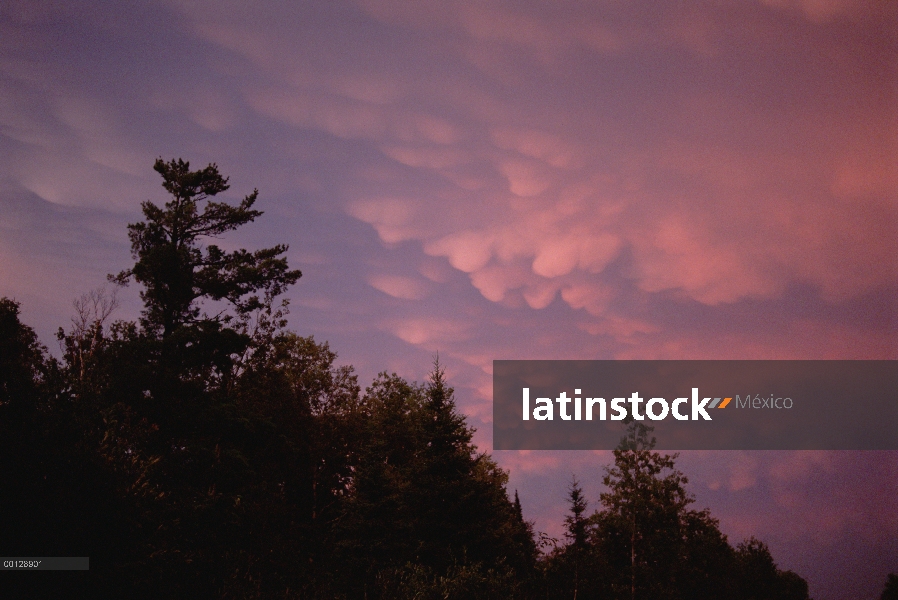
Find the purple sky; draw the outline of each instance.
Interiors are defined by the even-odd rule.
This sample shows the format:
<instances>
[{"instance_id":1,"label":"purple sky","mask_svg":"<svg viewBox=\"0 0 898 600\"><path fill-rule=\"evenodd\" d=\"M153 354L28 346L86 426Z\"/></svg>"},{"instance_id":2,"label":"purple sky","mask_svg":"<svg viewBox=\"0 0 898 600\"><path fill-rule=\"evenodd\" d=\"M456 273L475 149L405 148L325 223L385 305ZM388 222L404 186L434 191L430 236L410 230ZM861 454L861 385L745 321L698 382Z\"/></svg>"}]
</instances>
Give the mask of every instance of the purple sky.
<instances>
[{"instance_id":1,"label":"purple sky","mask_svg":"<svg viewBox=\"0 0 898 600\"><path fill-rule=\"evenodd\" d=\"M482 449L491 449L491 364L494 359L898 358L898 3L845 0L786 0L697 2L376 0L356 2L71 2L5 0L0 11L0 293L22 301L24 318L50 347L55 329L69 322L72 301L131 263L125 225L139 219L140 200L165 201L152 161L182 156L198 168L213 160L232 181L231 200L259 187L262 219L222 241L227 248L290 243L290 261L305 274L291 292L291 328L329 342L366 384L381 369L421 380L438 351ZM898 452L731 452L684 452L678 460L701 507L709 506L733 544L753 534L769 544L778 563L807 577L816 600L870 599L878 595L889 571L898 572ZM569 477L576 473L595 508L609 453L496 452L536 529L559 535ZM135 289L128 289L118 317L135 318L139 310Z\"/></svg>"}]
</instances>

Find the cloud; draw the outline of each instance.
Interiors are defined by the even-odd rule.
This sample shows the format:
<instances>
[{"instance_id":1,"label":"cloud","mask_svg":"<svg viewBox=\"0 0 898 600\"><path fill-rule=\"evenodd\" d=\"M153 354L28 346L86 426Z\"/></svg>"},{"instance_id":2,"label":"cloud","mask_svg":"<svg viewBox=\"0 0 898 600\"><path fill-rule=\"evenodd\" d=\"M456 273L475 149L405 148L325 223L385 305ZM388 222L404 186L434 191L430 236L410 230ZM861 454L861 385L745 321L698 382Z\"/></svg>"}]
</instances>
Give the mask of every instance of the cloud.
<instances>
[{"instance_id":1,"label":"cloud","mask_svg":"<svg viewBox=\"0 0 898 600\"><path fill-rule=\"evenodd\" d=\"M80 295L105 283L107 273L116 272L123 267L122 258L129 254L123 216L109 211L61 206L47 201L14 183L1 182L0 190L0 296L10 297L21 302L25 322L35 328L44 344L54 347L53 339L57 328L67 324L72 313L71 302ZM138 313L136 293L129 289L121 294L122 306L115 318L134 318Z\"/></svg>"},{"instance_id":2,"label":"cloud","mask_svg":"<svg viewBox=\"0 0 898 600\"><path fill-rule=\"evenodd\" d=\"M419 300L427 295L427 287L424 282L412 278L394 275L374 275L369 278L369 282L373 287L386 294L395 298L414 300Z\"/></svg>"},{"instance_id":3,"label":"cloud","mask_svg":"<svg viewBox=\"0 0 898 600\"><path fill-rule=\"evenodd\" d=\"M374 226L382 240L387 243L394 243L413 238L411 223L418 205L414 200L408 200L393 198L354 201L349 205L347 213Z\"/></svg>"},{"instance_id":4,"label":"cloud","mask_svg":"<svg viewBox=\"0 0 898 600\"><path fill-rule=\"evenodd\" d=\"M125 224L139 219L139 201L164 197L151 166L156 157L182 156L197 165L217 161L235 185L230 200L258 185L265 217L222 243L255 248L285 241L304 277L291 292L293 328L326 340L369 381L384 368L421 381L438 350L482 450L491 448L491 367L493 359L898 359L898 240L894 200L898 195L893 45L894 4L831 0L772 0L766 3L701 2L694 5L604 2L410 2L371 0L352 4L173 2L152 5L20 3L0 10L0 149L3 153L0 228L0 293L16 296L46 342L70 315L70 300L129 263ZM892 491L882 487L896 480L894 453L817 455L716 453L694 458L681 457L700 497L731 536L758 535L785 555L827 564L855 539L871 544L839 573L863 571L898 533ZM540 530L560 532L569 470L581 474L595 507L607 454L496 453ZM138 315L136 299L122 316Z\"/></svg>"},{"instance_id":5,"label":"cloud","mask_svg":"<svg viewBox=\"0 0 898 600\"><path fill-rule=\"evenodd\" d=\"M468 339L470 325L460 321L441 318L428 318L411 318L401 319L390 325L390 329L401 339L411 344L431 346Z\"/></svg>"},{"instance_id":6,"label":"cloud","mask_svg":"<svg viewBox=\"0 0 898 600\"><path fill-rule=\"evenodd\" d=\"M860 15L875 13L883 9L877 3L861 0L763 0L763 3L776 8L791 10L801 13L813 22L823 22L830 21L836 18L848 16L856 17Z\"/></svg>"},{"instance_id":7,"label":"cloud","mask_svg":"<svg viewBox=\"0 0 898 600\"><path fill-rule=\"evenodd\" d=\"M275 83L246 92L246 101L257 113L301 130L319 130L348 141L373 141L389 161L376 167L384 181L413 177L422 184L415 196L371 192L345 201L345 212L373 227L385 244L416 242L428 256L445 257L489 301L546 309L556 299L610 323L591 327L593 331L626 331L611 324L640 321L612 307L625 291L610 281L611 269L618 269L647 296L671 292L711 306L758 298L776 298L796 282L817 286L830 302L859 296L892 283L896 236L887 198L898 189L891 162L875 159L893 153L890 142L869 133L887 130L887 115L868 99L846 113L820 99L844 76L855 78L860 57L850 39L833 42L806 25L804 46L788 40L789 64L747 70L747 57L719 52L735 22L733 14L712 10L701 28L692 12L663 11L657 23L610 6L576 4L564 12L538 2L515 6L456 3L454 11L429 3L364 2L360 7L386 26L433 36L442 54L426 66L412 58L399 69L372 57L393 51L380 36L347 40L349 51L366 56L360 66L308 52L312 38L324 42L316 31L307 40L290 34L291 18L281 24L268 10L239 22L188 8L201 35L262 67ZM710 90L687 77L677 87L661 87L665 70L684 73L721 68L751 73L748 79ZM746 8L739 19L755 24L744 36L754 44L775 35L782 26L769 11ZM658 66L636 77L612 64L630 65L636 48L660 56ZM881 82L870 78L839 94L866 98ZM484 60L499 60L498 71L470 62L472 48L483 42ZM823 65L812 43L849 58ZM529 48L536 61L514 60L505 48ZM671 57L669 44L682 44L699 54ZM846 136L853 142L848 153L838 150ZM802 94L802 114L793 108L795 95ZM831 128L834 118L850 126ZM554 57L565 55L563 71Z\"/></svg>"}]
</instances>

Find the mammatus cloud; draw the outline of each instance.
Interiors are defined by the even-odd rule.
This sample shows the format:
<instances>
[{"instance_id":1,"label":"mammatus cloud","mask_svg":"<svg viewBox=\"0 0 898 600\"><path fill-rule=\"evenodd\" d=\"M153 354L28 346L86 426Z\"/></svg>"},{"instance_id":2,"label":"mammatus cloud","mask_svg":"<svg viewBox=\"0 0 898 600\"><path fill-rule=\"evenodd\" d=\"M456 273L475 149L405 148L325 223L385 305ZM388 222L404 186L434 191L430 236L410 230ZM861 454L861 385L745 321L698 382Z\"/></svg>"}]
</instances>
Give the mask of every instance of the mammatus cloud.
<instances>
[{"instance_id":1,"label":"mammatus cloud","mask_svg":"<svg viewBox=\"0 0 898 600\"><path fill-rule=\"evenodd\" d=\"M384 293L395 298L414 300L419 300L426 296L428 292L428 287L422 280L418 279L394 275L374 275L369 279L369 283L375 288Z\"/></svg>"},{"instance_id":2,"label":"mammatus cloud","mask_svg":"<svg viewBox=\"0 0 898 600\"><path fill-rule=\"evenodd\" d=\"M363 373L362 385L383 368L421 381L438 352L482 450L491 450L491 364L495 358L767 358L898 358L896 335L898 154L894 48L895 3L846 0L711 2L685 6L610 2L371 2L244 5L177 1L146 5L7 3L0 7L0 194L0 295L16 295L46 342L69 318L71 301L129 263L126 224L139 219L139 201L163 199L152 160L182 156L198 166L215 161L233 181L232 199L258 186L263 219L222 243L256 248L284 241L304 277L291 293L293 328L325 340ZM775 555L808 561L781 565L812 573L812 591L848 589L812 566L832 564L843 546L857 549L841 574L867 571L898 533L887 483L896 477L894 455L685 454L680 458L702 505L710 505L734 543L749 534L771 542ZM540 529L560 528L570 470L580 476L595 507L606 456L496 453Z\"/></svg>"},{"instance_id":3,"label":"mammatus cloud","mask_svg":"<svg viewBox=\"0 0 898 600\"><path fill-rule=\"evenodd\" d=\"M855 2L812 2L743 8L739 15L710 10L701 34L715 45L697 51L695 15L667 12L657 21L605 5L577 4L564 11L537 2L518 6L458 4L451 12L440 6L368 2L361 7L381 23L382 33L348 41L348 52L367 56L358 64L335 57L329 62L308 48L322 34L292 35L290 22L278 23L268 10L238 20L187 8L199 34L263 70L271 81L242 92L249 109L301 131L313 130L371 145L383 158L375 169L361 173L344 205L348 214L373 226L384 243L416 242L426 255L446 258L488 301L543 309L557 299L590 315L584 330L606 333L648 331L657 326L620 308L626 284L647 295L669 293L710 306L779 297L793 284L812 285L829 301L843 301L895 284L895 229L892 198L898 190L894 139L885 134L896 119L887 109L889 68L870 57L863 38L850 30L869 7ZM429 61L397 63L372 58L403 50L398 32L433 40L416 46ZM533 51L505 71L495 72L471 54L476 44L485 44L500 63L511 48ZM734 87L709 89L700 81L721 68L741 73ZM808 15L802 36L778 37L786 31L782 16L793 9ZM820 29L821 19L851 32L842 38L826 37ZM416 194L390 192L404 179L421 182ZM746 22L755 26L737 31L741 43L756 44L756 55L726 38ZM368 280L384 292L382 275ZM654 56L653 67L640 62L640 55ZM670 45L680 44L685 53L670 55Z\"/></svg>"}]
</instances>

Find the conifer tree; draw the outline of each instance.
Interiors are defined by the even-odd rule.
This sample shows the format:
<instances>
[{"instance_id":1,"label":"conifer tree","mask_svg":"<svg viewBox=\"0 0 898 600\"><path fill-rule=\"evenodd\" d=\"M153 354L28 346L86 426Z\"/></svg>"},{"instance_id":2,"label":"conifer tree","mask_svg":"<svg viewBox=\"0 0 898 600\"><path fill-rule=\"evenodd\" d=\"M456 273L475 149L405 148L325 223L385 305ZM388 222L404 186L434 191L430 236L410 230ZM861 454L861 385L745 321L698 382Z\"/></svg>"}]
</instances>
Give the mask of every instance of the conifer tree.
<instances>
[{"instance_id":1,"label":"conifer tree","mask_svg":"<svg viewBox=\"0 0 898 600\"><path fill-rule=\"evenodd\" d=\"M222 176L214 163L196 171L191 171L189 162L179 159L166 162L159 158L153 167L163 178L163 186L172 198L161 207L147 200L141 205L145 220L128 226L135 266L109 278L122 285L133 279L144 287L141 296L145 304L142 323L145 328L167 339L182 325L204 321L220 321L222 315L201 315L200 300L227 301L241 315L261 308L299 279L301 271L289 269L284 255L288 248L284 244L252 252L241 250L226 252L214 244L202 247L204 242L254 221L262 212L253 208L258 196L258 189L248 195L236 206L211 199L229 189L228 178Z\"/></svg>"},{"instance_id":2,"label":"conifer tree","mask_svg":"<svg viewBox=\"0 0 898 600\"><path fill-rule=\"evenodd\" d=\"M569 507L569 513L565 518L565 535L570 542L566 549L569 559L573 564L573 599L577 599L580 586L580 578L585 556L588 550L588 520L585 515L588 503L578 481L575 476L570 484L568 497Z\"/></svg>"},{"instance_id":3,"label":"conifer tree","mask_svg":"<svg viewBox=\"0 0 898 600\"><path fill-rule=\"evenodd\" d=\"M898 600L898 574L890 573L888 576L884 589L880 597L880 600Z\"/></svg>"}]
</instances>

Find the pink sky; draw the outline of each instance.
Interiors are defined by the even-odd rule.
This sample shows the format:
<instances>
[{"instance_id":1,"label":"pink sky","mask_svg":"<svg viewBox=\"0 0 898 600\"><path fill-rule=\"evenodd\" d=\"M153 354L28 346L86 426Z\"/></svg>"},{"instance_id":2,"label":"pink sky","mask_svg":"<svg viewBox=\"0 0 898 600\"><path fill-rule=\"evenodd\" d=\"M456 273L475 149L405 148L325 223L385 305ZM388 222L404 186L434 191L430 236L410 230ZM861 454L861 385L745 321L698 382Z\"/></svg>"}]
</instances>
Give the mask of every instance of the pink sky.
<instances>
[{"instance_id":1,"label":"pink sky","mask_svg":"<svg viewBox=\"0 0 898 600\"><path fill-rule=\"evenodd\" d=\"M291 292L291 328L330 344L367 382L381 369L421 380L438 351L482 450L491 449L491 367L493 359L898 358L898 4L844 0L679 3L431 1L372 1L306 4L213 2L69 3L6 1L0 11L0 292L23 302L24 317L51 347L55 328L68 324L72 301L129 264L126 224L139 218L139 201L164 198L151 164L156 157L183 157L199 167L214 160L231 179L233 199L259 187L264 218L223 242L236 247L290 243L290 261L305 274ZM816 600L871 598L898 564L898 453L690 453L679 458L701 506L709 506L734 544L750 534L767 541L780 564L807 577ZM607 453L497 453L537 530L559 533L569 477L576 472L595 507ZM134 318L139 310L135 290L127 291L120 318Z\"/></svg>"}]
</instances>

